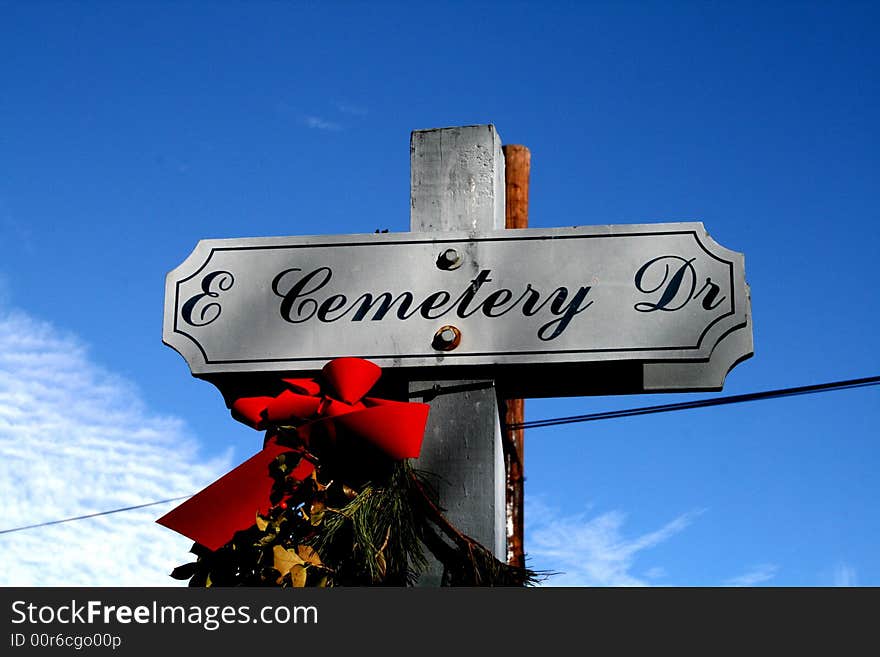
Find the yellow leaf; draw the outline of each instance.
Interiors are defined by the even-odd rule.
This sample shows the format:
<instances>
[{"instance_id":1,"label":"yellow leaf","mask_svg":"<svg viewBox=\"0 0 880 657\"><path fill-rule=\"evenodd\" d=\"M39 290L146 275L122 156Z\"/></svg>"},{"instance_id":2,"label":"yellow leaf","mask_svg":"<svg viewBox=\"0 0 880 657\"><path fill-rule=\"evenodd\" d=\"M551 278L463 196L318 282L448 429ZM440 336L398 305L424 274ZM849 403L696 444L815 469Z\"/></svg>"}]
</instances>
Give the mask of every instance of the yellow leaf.
<instances>
[{"instance_id":1,"label":"yellow leaf","mask_svg":"<svg viewBox=\"0 0 880 657\"><path fill-rule=\"evenodd\" d=\"M293 549L286 549L279 545L275 545L273 548L274 563L273 567L277 570L282 578L291 571L294 566L301 566L305 563Z\"/></svg>"},{"instance_id":2,"label":"yellow leaf","mask_svg":"<svg viewBox=\"0 0 880 657\"><path fill-rule=\"evenodd\" d=\"M307 569L302 565L293 565L290 571L291 581L291 586L299 588L305 587L307 576Z\"/></svg>"},{"instance_id":3,"label":"yellow leaf","mask_svg":"<svg viewBox=\"0 0 880 657\"><path fill-rule=\"evenodd\" d=\"M298 545L297 552L301 559L308 564L316 566L321 566L323 565L319 556L315 550L311 547L306 545Z\"/></svg>"},{"instance_id":4,"label":"yellow leaf","mask_svg":"<svg viewBox=\"0 0 880 657\"><path fill-rule=\"evenodd\" d=\"M256 525L260 532L265 532L268 526L268 520L264 519L257 511L256 516Z\"/></svg>"}]
</instances>

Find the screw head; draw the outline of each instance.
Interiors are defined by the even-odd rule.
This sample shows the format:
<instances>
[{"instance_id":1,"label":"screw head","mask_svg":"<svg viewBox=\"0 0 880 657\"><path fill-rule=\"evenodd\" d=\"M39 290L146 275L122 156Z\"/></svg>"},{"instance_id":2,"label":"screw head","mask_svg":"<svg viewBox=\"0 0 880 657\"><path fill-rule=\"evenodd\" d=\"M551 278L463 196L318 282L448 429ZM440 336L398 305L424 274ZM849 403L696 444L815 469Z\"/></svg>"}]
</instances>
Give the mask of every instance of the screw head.
<instances>
[{"instance_id":1,"label":"screw head","mask_svg":"<svg viewBox=\"0 0 880 657\"><path fill-rule=\"evenodd\" d=\"M432 344L434 349L442 351L450 351L459 346L461 339L461 331L456 327L449 325L442 327L435 332Z\"/></svg>"},{"instance_id":2,"label":"screw head","mask_svg":"<svg viewBox=\"0 0 880 657\"><path fill-rule=\"evenodd\" d=\"M442 269L451 270L458 268L462 263L461 255L455 248L447 248L439 254L437 261L437 266Z\"/></svg>"}]
</instances>

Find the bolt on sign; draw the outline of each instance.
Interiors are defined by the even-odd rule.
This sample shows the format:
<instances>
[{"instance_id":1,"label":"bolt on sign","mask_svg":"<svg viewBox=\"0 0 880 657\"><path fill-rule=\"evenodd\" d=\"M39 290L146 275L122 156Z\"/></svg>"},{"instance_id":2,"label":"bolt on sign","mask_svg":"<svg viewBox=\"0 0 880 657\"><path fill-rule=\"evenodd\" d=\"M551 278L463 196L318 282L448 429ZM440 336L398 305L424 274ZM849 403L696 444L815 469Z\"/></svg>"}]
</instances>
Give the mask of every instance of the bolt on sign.
<instances>
[{"instance_id":1,"label":"bolt on sign","mask_svg":"<svg viewBox=\"0 0 880 657\"><path fill-rule=\"evenodd\" d=\"M227 374L318 371L331 358L356 355L410 378L429 371L433 378L478 374L522 380L519 391L527 396L587 394L594 387L606 394L616 392L718 390L730 368L753 354L749 290L745 280L743 255L722 247L709 236L701 222L684 223L598 226L481 232L408 233L203 240L166 281L163 341L183 355L194 375L218 382Z\"/></svg>"}]
</instances>

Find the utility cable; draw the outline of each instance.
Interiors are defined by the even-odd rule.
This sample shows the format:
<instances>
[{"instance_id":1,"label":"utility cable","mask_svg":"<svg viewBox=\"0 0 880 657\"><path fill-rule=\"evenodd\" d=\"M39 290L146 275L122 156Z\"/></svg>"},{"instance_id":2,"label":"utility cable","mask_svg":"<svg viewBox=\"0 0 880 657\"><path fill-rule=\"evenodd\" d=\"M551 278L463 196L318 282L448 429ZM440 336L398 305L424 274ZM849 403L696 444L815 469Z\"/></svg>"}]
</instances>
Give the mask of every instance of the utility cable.
<instances>
[{"instance_id":1,"label":"utility cable","mask_svg":"<svg viewBox=\"0 0 880 657\"><path fill-rule=\"evenodd\" d=\"M858 388L880 385L880 376L862 378L789 388L678 403L643 407L596 413L529 421L508 426L509 429L519 429L540 428L575 423L635 416L733 404ZM0 530L0 535L57 524L128 511L185 499L192 495L179 497L79 516L8 529Z\"/></svg>"},{"instance_id":2,"label":"utility cable","mask_svg":"<svg viewBox=\"0 0 880 657\"><path fill-rule=\"evenodd\" d=\"M726 405L802 395L873 386L880 384L880 376L871 377L789 388L700 400L595 413L528 421L508 426L509 429L522 429L539 428L592 421L637 416L658 413Z\"/></svg>"},{"instance_id":3,"label":"utility cable","mask_svg":"<svg viewBox=\"0 0 880 657\"><path fill-rule=\"evenodd\" d=\"M0 535L36 528L90 518L128 511L157 505L187 499L193 495L184 496L137 505L83 515L69 518L45 522L4 530L0 530Z\"/></svg>"}]
</instances>

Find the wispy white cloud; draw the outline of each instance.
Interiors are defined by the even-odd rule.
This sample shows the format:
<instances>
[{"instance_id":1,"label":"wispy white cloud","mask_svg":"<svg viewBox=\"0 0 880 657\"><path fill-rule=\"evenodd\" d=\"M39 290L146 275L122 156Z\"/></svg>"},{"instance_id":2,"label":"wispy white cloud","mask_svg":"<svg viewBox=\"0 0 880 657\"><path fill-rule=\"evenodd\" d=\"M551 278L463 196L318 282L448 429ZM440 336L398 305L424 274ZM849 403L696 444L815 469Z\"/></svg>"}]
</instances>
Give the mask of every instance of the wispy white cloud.
<instances>
[{"instance_id":1,"label":"wispy white cloud","mask_svg":"<svg viewBox=\"0 0 880 657\"><path fill-rule=\"evenodd\" d=\"M326 131L338 131L342 129L342 126L338 123L313 115L308 115L303 117L303 121L306 126L310 128Z\"/></svg>"},{"instance_id":2,"label":"wispy white cloud","mask_svg":"<svg viewBox=\"0 0 880 657\"><path fill-rule=\"evenodd\" d=\"M624 538L622 530L627 516L619 511L611 511L589 518L584 515L559 517L556 511L539 502L529 502L526 510L527 534L526 544L530 567L557 572L544 583L553 586L644 586L649 582L633 574L634 563L641 553L670 539L685 529L702 511L683 513L654 531L631 538ZM665 572L655 568L648 571L659 577Z\"/></svg>"},{"instance_id":3,"label":"wispy white cloud","mask_svg":"<svg viewBox=\"0 0 880 657\"><path fill-rule=\"evenodd\" d=\"M779 567L774 564L759 564L752 567L746 572L740 575L730 578L724 582L724 586L737 587L752 587L766 582L774 578L779 571Z\"/></svg>"},{"instance_id":4,"label":"wispy white cloud","mask_svg":"<svg viewBox=\"0 0 880 657\"><path fill-rule=\"evenodd\" d=\"M230 455L209 460L198 454L198 445L180 419L162 416L146 408L135 385L93 364L82 342L24 314L0 312L0 530L175 497L197 491L228 469ZM176 584L168 575L173 566L186 562L191 541L154 523L173 503L123 513L0 535L0 585L41 586L144 586Z\"/></svg>"},{"instance_id":5,"label":"wispy white cloud","mask_svg":"<svg viewBox=\"0 0 880 657\"><path fill-rule=\"evenodd\" d=\"M844 563L840 563L835 566L833 576L834 586L839 587L853 587L858 586L858 580L856 570L848 564Z\"/></svg>"}]
</instances>

